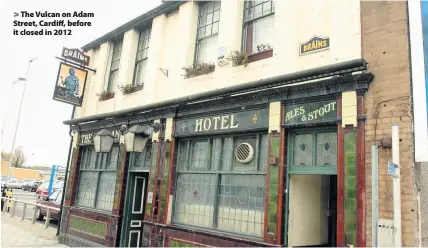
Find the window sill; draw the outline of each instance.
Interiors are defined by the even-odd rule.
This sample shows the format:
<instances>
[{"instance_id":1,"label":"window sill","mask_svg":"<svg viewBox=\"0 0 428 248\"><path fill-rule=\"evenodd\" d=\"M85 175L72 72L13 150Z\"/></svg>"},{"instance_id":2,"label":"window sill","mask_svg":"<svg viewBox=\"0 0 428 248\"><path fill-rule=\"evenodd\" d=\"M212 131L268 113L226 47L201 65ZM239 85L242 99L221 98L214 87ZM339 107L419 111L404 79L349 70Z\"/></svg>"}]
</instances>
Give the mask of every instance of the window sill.
<instances>
[{"instance_id":1,"label":"window sill","mask_svg":"<svg viewBox=\"0 0 428 248\"><path fill-rule=\"evenodd\" d=\"M128 92L122 94L125 96L135 93L139 91L143 90L144 86L145 85L135 85L137 86L133 86L130 90L129 88Z\"/></svg>"},{"instance_id":2,"label":"window sill","mask_svg":"<svg viewBox=\"0 0 428 248\"><path fill-rule=\"evenodd\" d=\"M259 52L248 55L248 63L249 63L257 61L264 59L269 58L273 56L273 50L268 50L260 52Z\"/></svg>"},{"instance_id":3,"label":"window sill","mask_svg":"<svg viewBox=\"0 0 428 248\"><path fill-rule=\"evenodd\" d=\"M221 230L208 229L177 223L172 222L171 224L167 225L162 224L162 226L173 229L186 231L187 232L191 232L200 235L218 237L219 233L224 240L239 242L246 243L250 245L261 246L261 245L268 246L273 246L271 244L264 242L262 237L257 238L257 237L249 235L234 233L229 232ZM152 223L145 221L142 222L151 225L155 225L158 223Z\"/></svg>"},{"instance_id":4,"label":"window sill","mask_svg":"<svg viewBox=\"0 0 428 248\"><path fill-rule=\"evenodd\" d=\"M91 212L92 213L101 214L107 216L118 217L120 216L114 215L112 213L112 209L111 211L96 209L87 207L77 206L76 205L69 207L72 209L83 211Z\"/></svg>"},{"instance_id":5,"label":"window sill","mask_svg":"<svg viewBox=\"0 0 428 248\"><path fill-rule=\"evenodd\" d=\"M104 101L114 98L115 94L114 92L107 94L106 96L102 97L99 98L99 101Z\"/></svg>"}]
</instances>

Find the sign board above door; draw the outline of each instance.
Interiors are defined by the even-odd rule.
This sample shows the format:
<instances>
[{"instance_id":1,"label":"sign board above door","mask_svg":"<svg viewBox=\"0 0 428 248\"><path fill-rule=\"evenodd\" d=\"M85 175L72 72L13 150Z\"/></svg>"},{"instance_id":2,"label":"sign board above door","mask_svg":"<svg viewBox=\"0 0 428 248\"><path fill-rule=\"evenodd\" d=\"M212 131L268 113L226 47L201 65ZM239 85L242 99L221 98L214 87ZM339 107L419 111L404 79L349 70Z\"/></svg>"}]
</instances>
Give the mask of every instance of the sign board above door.
<instances>
[{"instance_id":1,"label":"sign board above door","mask_svg":"<svg viewBox=\"0 0 428 248\"><path fill-rule=\"evenodd\" d=\"M284 125L292 125L307 124L323 122L329 122L337 120L337 100L328 100L330 101L325 101L306 103L290 105L285 106L285 111L284 118L285 116Z\"/></svg>"}]
</instances>

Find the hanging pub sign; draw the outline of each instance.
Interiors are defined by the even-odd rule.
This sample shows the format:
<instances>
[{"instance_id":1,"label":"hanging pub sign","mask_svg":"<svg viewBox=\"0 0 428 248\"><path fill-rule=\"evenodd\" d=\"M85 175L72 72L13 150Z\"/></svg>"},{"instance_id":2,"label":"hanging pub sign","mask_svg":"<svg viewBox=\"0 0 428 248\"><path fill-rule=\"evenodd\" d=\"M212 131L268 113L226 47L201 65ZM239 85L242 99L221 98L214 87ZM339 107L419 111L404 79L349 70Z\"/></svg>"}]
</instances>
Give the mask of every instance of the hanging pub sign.
<instances>
[{"instance_id":1,"label":"hanging pub sign","mask_svg":"<svg viewBox=\"0 0 428 248\"><path fill-rule=\"evenodd\" d=\"M313 36L312 38L305 42L300 44L300 55L316 52L329 49L330 45L329 40L330 42L329 37Z\"/></svg>"},{"instance_id":2,"label":"hanging pub sign","mask_svg":"<svg viewBox=\"0 0 428 248\"><path fill-rule=\"evenodd\" d=\"M328 101L323 101L310 103L306 103L293 105L285 105L285 118L284 125L291 125L308 124L322 122L329 122L337 120L337 104L336 100L332 100Z\"/></svg>"},{"instance_id":3,"label":"hanging pub sign","mask_svg":"<svg viewBox=\"0 0 428 248\"><path fill-rule=\"evenodd\" d=\"M268 128L268 109L262 109L260 110L255 110L238 112L201 117L196 118L182 119L177 121L176 126L175 135L176 137L183 136L205 134L232 132L266 128Z\"/></svg>"},{"instance_id":4,"label":"hanging pub sign","mask_svg":"<svg viewBox=\"0 0 428 248\"><path fill-rule=\"evenodd\" d=\"M78 49L70 49L63 47L62 56L63 57L66 59L82 64L87 66L89 63L90 57L86 55L81 51Z\"/></svg>"},{"instance_id":5,"label":"hanging pub sign","mask_svg":"<svg viewBox=\"0 0 428 248\"><path fill-rule=\"evenodd\" d=\"M60 63L58 73L56 79L53 99L59 101L63 102L77 106L82 106L83 96L84 91L86 83L87 71L64 63Z\"/></svg>"}]
</instances>

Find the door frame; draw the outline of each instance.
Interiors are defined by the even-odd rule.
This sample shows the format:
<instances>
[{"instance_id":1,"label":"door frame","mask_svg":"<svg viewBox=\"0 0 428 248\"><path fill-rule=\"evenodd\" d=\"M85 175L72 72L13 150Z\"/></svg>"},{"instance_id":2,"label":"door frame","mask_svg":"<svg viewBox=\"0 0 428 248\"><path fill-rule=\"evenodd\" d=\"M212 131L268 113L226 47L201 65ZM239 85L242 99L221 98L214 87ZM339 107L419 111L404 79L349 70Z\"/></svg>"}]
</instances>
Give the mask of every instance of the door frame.
<instances>
[{"instance_id":1,"label":"door frame","mask_svg":"<svg viewBox=\"0 0 428 248\"><path fill-rule=\"evenodd\" d=\"M143 208L141 214L144 214L145 209L146 205L146 194L148 181L149 171L145 170L135 170L133 171L129 170L128 173L126 190L122 221L121 226L122 224L120 239L120 247L128 247L129 237L128 233L129 231L129 227L128 223L130 214L132 214L132 204L134 196L136 195L132 193L135 191L135 182L134 178L138 177L140 178L144 178L145 182L144 183L144 196L142 200ZM143 230L143 225L141 225L141 233Z\"/></svg>"},{"instance_id":2,"label":"door frame","mask_svg":"<svg viewBox=\"0 0 428 248\"><path fill-rule=\"evenodd\" d=\"M293 156L292 147L294 139L292 137L297 133L323 132L328 131L337 132L337 148L339 153L338 147L339 145L339 133L336 125L329 125L324 127L298 128L287 128L287 149L283 148L281 149L285 149L286 161L287 161L286 180L286 186L285 190L286 194L285 198L284 227L284 245L288 246L288 234L289 214L290 178L293 175L338 175L337 171L339 166L339 154L337 155L336 171L330 170L320 170L316 168L311 170L303 171L290 171L290 166L293 160ZM336 208L336 218L337 220L338 211ZM336 181L336 188L338 185ZM336 232L337 230L337 224L336 226Z\"/></svg>"}]
</instances>

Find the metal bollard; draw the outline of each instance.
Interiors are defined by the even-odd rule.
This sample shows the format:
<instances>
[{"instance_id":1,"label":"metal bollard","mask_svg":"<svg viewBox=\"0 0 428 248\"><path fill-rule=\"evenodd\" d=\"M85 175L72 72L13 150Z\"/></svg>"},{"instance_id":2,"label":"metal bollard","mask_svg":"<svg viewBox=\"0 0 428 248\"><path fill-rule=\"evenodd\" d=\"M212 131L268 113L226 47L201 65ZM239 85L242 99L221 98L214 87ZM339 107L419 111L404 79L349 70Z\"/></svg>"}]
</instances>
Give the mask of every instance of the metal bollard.
<instances>
[{"instance_id":1,"label":"metal bollard","mask_svg":"<svg viewBox=\"0 0 428 248\"><path fill-rule=\"evenodd\" d=\"M22 220L26 219L25 218L25 215L26 211L27 203L24 203L22 216L21 219Z\"/></svg>"},{"instance_id":2,"label":"metal bollard","mask_svg":"<svg viewBox=\"0 0 428 248\"><path fill-rule=\"evenodd\" d=\"M37 221L36 220L37 206L36 208L35 206L32 220L32 224L33 224Z\"/></svg>"},{"instance_id":3,"label":"metal bollard","mask_svg":"<svg viewBox=\"0 0 428 248\"><path fill-rule=\"evenodd\" d=\"M17 207L17 202L15 201L14 200L12 208L11 217L14 217L15 213L16 205Z\"/></svg>"},{"instance_id":4,"label":"metal bollard","mask_svg":"<svg viewBox=\"0 0 428 248\"><path fill-rule=\"evenodd\" d=\"M45 228L49 228L48 227L50 220L51 209L49 208L48 207L47 212L45 224Z\"/></svg>"}]
</instances>

